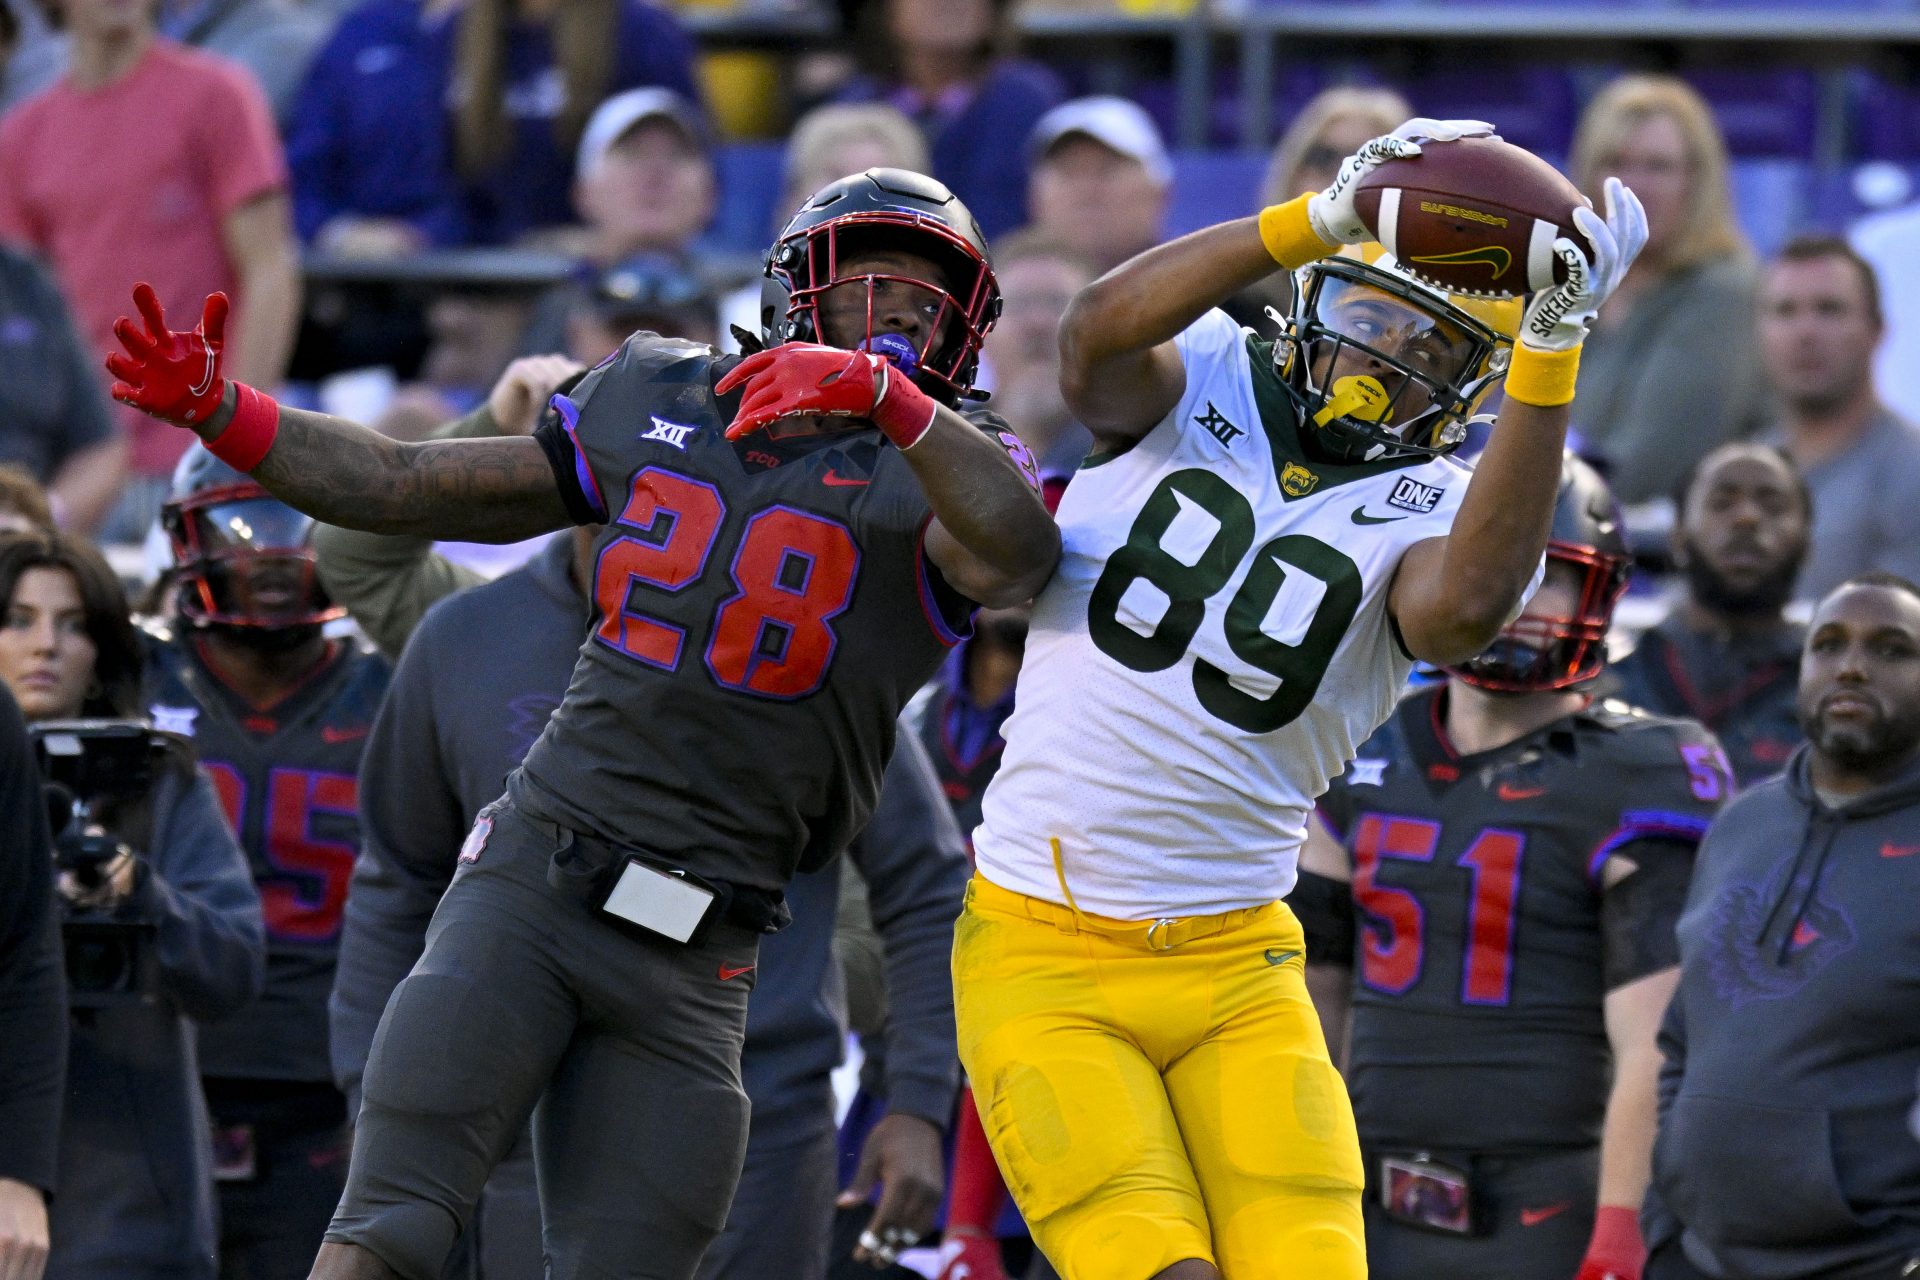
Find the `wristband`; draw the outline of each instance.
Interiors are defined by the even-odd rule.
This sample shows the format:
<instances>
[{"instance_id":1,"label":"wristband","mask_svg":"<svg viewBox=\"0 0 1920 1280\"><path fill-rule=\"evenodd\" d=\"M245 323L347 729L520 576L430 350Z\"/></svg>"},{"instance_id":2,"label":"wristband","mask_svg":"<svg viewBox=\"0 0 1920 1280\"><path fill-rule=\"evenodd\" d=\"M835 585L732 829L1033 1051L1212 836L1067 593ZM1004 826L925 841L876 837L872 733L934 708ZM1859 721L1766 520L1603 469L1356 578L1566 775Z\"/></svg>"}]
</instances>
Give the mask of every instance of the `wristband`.
<instances>
[{"instance_id":1,"label":"wristband","mask_svg":"<svg viewBox=\"0 0 1920 1280\"><path fill-rule=\"evenodd\" d=\"M1538 407L1553 407L1568 404L1574 399L1580 356L1579 345L1563 351L1545 351L1520 343L1515 345L1510 366L1505 376L1505 390L1507 398Z\"/></svg>"},{"instance_id":2,"label":"wristband","mask_svg":"<svg viewBox=\"0 0 1920 1280\"><path fill-rule=\"evenodd\" d=\"M1314 229L1308 214L1308 205L1313 193L1308 193L1282 204L1267 207L1259 214L1258 223L1261 239L1270 254L1280 266L1289 270L1295 270L1334 252L1341 246L1325 242Z\"/></svg>"},{"instance_id":3,"label":"wristband","mask_svg":"<svg viewBox=\"0 0 1920 1280\"><path fill-rule=\"evenodd\" d=\"M880 380L879 389L869 420L901 451L909 450L931 429L938 407L935 401L905 376L895 381L894 367L882 357L869 357L879 361L880 366L876 371Z\"/></svg>"},{"instance_id":4,"label":"wristband","mask_svg":"<svg viewBox=\"0 0 1920 1280\"><path fill-rule=\"evenodd\" d=\"M1630 1207L1601 1205L1597 1208L1594 1226L1586 1254L1587 1262L1595 1265L1591 1268L1583 1266L1583 1274L1590 1270L1602 1270L1604 1274L1622 1277L1626 1280L1639 1280L1645 1265L1646 1251L1640 1231L1637 1210Z\"/></svg>"},{"instance_id":5,"label":"wristband","mask_svg":"<svg viewBox=\"0 0 1920 1280\"><path fill-rule=\"evenodd\" d=\"M248 385L235 382L236 402L234 414L219 436L202 444L215 456L241 472L250 472L261 463L276 439L280 408L274 399Z\"/></svg>"}]
</instances>

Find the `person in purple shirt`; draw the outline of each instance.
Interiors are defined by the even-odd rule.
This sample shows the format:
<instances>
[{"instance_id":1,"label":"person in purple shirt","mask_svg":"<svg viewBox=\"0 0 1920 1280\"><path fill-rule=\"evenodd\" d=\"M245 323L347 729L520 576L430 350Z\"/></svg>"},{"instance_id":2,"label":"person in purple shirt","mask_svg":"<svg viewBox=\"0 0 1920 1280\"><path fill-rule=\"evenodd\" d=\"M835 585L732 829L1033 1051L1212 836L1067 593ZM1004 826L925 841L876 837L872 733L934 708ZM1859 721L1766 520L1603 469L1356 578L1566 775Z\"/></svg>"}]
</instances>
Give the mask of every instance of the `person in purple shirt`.
<instances>
[{"instance_id":1,"label":"person in purple shirt","mask_svg":"<svg viewBox=\"0 0 1920 1280\"><path fill-rule=\"evenodd\" d=\"M873 70L847 84L837 99L844 102L884 101L898 108L922 127L932 153L933 175L949 186L974 213L989 239L1022 225L1027 205L1026 141L1038 119L1066 97L1063 84L1048 67L1009 55L1011 0L881 0L868 8L865 46L875 51Z\"/></svg>"}]
</instances>

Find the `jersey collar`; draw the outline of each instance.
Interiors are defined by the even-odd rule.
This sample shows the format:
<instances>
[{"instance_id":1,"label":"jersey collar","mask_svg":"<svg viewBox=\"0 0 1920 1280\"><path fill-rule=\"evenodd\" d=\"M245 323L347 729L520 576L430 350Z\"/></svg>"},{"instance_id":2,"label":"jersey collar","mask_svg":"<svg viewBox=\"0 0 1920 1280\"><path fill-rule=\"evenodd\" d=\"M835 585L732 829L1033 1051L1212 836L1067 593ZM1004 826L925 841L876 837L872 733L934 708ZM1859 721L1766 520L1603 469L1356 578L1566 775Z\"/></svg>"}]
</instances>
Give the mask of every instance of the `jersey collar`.
<instances>
[{"instance_id":1,"label":"jersey collar","mask_svg":"<svg viewBox=\"0 0 1920 1280\"><path fill-rule=\"evenodd\" d=\"M1273 360L1274 343L1251 335L1245 340L1255 404L1268 438L1276 474L1284 497L1291 499L1422 464L1430 460L1423 456L1396 456L1372 462L1348 463L1325 462L1313 457L1304 447L1297 407L1282 382Z\"/></svg>"}]
</instances>

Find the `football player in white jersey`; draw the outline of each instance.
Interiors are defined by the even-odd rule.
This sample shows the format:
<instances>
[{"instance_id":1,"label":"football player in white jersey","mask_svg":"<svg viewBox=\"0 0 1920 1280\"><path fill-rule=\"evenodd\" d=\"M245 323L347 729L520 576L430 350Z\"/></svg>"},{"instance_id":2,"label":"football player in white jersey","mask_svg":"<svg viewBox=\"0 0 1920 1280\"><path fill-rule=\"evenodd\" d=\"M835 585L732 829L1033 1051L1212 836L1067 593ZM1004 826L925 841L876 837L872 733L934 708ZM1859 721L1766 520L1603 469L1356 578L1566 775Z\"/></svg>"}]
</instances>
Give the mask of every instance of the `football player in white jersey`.
<instances>
[{"instance_id":1,"label":"football player in white jersey","mask_svg":"<svg viewBox=\"0 0 1920 1280\"><path fill-rule=\"evenodd\" d=\"M1605 219L1583 208L1575 220L1587 243L1556 242L1569 281L1521 305L1455 299L1390 267L1332 254L1370 238L1352 204L1356 182L1384 160L1491 128L1478 122L1421 120L1365 145L1328 189L1147 251L1083 290L1062 322L1063 393L1097 444L1058 509L1066 553L1036 605L1003 767L987 793L967 907L957 927L954 961L961 1050L995 1154L1040 1246L1066 1280L1354 1280L1365 1275L1361 1165L1350 1107L1303 986L1301 929L1285 904L1310 806L1389 712L1415 660L1456 664L1482 651L1520 607L1547 543L1581 344L1589 323L1645 240L1645 219L1632 193L1610 180ZM1278 268L1300 271L1294 314L1274 344L1237 329L1216 307ZM1507 400L1475 473L1448 459L1477 404L1504 375Z\"/></svg>"}]
</instances>

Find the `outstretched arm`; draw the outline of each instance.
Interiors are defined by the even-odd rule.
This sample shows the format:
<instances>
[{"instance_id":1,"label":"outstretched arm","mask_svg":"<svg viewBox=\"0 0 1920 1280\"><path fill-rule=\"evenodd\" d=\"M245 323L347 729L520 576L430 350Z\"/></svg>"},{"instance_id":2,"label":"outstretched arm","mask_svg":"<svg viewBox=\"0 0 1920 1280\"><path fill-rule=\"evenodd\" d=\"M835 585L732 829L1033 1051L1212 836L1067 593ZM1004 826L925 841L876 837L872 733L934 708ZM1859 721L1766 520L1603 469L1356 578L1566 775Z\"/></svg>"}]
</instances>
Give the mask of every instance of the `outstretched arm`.
<instances>
[{"instance_id":1,"label":"outstretched arm","mask_svg":"<svg viewBox=\"0 0 1920 1280\"><path fill-rule=\"evenodd\" d=\"M397 443L359 424L312 412L282 408L260 392L220 376L227 302L222 293L209 297L200 324L191 333L169 330L154 290L142 283L133 294L145 328L122 316L114 330L125 350L108 355L107 368L115 376L114 397L168 423L193 429L214 453L258 480L277 497L327 523L378 533L411 534L475 541L512 542L571 523L544 450L533 438Z\"/></svg>"},{"instance_id":2,"label":"outstretched arm","mask_svg":"<svg viewBox=\"0 0 1920 1280\"><path fill-rule=\"evenodd\" d=\"M1145 435L1177 404L1185 389L1185 371L1172 339L1212 308L1278 270L1294 270L1348 245L1373 238L1353 208L1358 181L1386 160L1418 155L1421 141L1444 141L1492 133L1483 121L1414 119L1370 141L1344 162L1334 183L1324 192L1306 194L1251 217L1220 224L1147 251L1085 287L1069 307L1059 328L1062 391L1067 404L1105 450L1123 450Z\"/></svg>"},{"instance_id":3,"label":"outstretched arm","mask_svg":"<svg viewBox=\"0 0 1920 1280\"><path fill-rule=\"evenodd\" d=\"M1638 199L1615 178L1606 182L1606 220L1582 207L1573 216L1590 249L1562 236L1554 248L1567 270L1567 283L1535 294L1528 306L1506 378L1506 402L1448 535L1413 544L1403 555L1390 588L1389 607L1411 655L1439 666L1464 661L1485 649L1517 611L1547 542L1556 500L1581 346L1592 318L1618 285L1646 239L1646 220Z\"/></svg>"}]
</instances>

